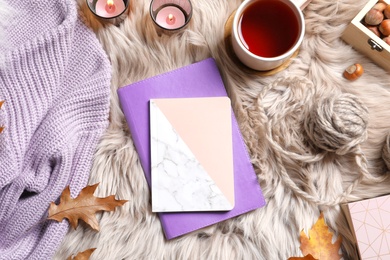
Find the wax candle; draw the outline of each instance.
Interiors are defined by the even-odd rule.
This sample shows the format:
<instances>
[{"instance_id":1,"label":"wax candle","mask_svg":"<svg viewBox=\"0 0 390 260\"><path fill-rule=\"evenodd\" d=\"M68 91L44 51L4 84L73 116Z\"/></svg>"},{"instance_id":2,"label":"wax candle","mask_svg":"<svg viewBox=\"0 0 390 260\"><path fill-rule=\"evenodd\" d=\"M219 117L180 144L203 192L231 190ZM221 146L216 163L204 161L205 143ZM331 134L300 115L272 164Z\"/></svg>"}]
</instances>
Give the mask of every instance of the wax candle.
<instances>
[{"instance_id":1,"label":"wax candle","mask_svg":"<svg viewBox=\"0 0 390 260\"><path fill-rule=\"evenodd\" d=\"M190 20L192 15L192 5L190 0L152 0L150 7L150 14L156 26L158 32L159 34L161 30L168 33L176 31L186 26Z\"/></svg>"},{"instance_id":2,"label":"wax candle","mask_svg":"<svg viewBox=\"0 0 390 260\"><path fill-rule=\"evenodd\" d=\"M160 26L166 29L177 29L181 27L186 24L185 23L186 21L185 16L182 10L175 6L167 6L162 8L157 12L156 17L156 23Z\"/></svg>"},{"instance_id":3,"label":"wax candle","mask_svg":"<svg viewBox=\"0 0 390 260\"><path fill-rule=\"evenodd\" d=\"M99 16L105 18L112 18L118 16L124 12L126 8L125 4L123 0L98 0L96 3L95 9L95 13Z\"/></svg>"}]
</instances>

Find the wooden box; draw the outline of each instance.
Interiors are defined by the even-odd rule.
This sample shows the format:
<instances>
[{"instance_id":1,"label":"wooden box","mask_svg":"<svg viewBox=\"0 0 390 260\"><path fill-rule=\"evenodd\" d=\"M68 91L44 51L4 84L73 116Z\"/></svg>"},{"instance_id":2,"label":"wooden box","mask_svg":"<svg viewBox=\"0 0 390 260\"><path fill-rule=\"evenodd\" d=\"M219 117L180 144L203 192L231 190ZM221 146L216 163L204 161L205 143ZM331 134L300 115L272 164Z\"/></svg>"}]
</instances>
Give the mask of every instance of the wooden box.
<instances>
[{"instance_id":1,"label":"wooden box","mask_svg":"<svg viewBox=\"0 0 390 260\"><path fill-rule=\"evenodd\" d=\"M354 18L346 28L341 37L343 40L352 46L357 50L364 54L386 70L390 72L390 46L366 27L363 23L364 18L366 14L379 0L370 0L358 14ZM384 0L385 3L390 4L390 0Z\"/></svg>"}]
</instances>

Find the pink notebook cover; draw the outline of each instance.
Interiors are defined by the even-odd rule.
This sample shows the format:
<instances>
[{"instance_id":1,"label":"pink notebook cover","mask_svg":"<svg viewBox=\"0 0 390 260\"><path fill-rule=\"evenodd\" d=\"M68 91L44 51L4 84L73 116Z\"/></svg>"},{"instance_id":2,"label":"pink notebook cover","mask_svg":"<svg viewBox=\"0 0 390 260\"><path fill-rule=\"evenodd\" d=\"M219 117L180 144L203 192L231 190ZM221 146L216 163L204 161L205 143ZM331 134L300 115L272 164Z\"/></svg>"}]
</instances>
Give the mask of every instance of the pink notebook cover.
<instances>
[{"instance_id":1,"label":"pink notebook cover","mask_svg":"<svg viewBox=\"0 0 390 260\"><path fill-rule=\"evenodd\" d=\"M209 58L202 61L162 74L123 87L118 90L119 99L144 171L147 182L151 185L150 137L149 116L149 103L150 99L165 98L214 97L226 97L227 95L219 70L213 58ZM232 130L234 177L235 206L232 210L220 212L190 212L158 213L166 238L171 239L202 228L262 207L266 204L242 137L235 117L232 110Z\"/></svg>"},{"instance_id":2,"label":"pink notebook cover","mask_svg":"<svg viewBox=\"0 0 390 260\"><path fill-rule=\"evenodd\" d=\"M361 259L390 259L390 195L386 195L369 199L343 204L342 207L346 214L350 226L355 236Z\"/></svg>"},{"instance_id":3,"label":"pink notebook cover","mask_svg":"<svg viewBox=\"0 0 390 260\"><path fill-rule=\"evenodd\" d=\"M224 211L231 210L234 206L234 180L233 159L232 138L231 103L229 97L209 97L207 98L180 98L154 99L150 100L150 110L151 170L151 180L152 212Z\"/></svg>"}]
</instances>

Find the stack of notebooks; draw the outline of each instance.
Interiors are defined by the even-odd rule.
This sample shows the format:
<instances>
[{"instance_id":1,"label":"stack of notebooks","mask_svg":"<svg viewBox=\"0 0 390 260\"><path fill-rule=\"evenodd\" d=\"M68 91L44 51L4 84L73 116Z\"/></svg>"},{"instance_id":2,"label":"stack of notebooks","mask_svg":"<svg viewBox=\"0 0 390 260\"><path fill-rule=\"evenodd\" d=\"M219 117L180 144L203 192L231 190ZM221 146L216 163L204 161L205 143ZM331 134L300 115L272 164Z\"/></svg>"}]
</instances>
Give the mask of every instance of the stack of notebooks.
<instances>
[{"instance_id":1,"label":"stack of notebooks","mask_svg":"<svg viewBox=\"0 0 390 260\"><path fill-rule=\"evenodd\" d=\"M242 214L264 206L265 201L247 151L216 63L211 57L207 59L118 89L118 96L147 180L151 190L152 204L152 211L158 213L166 238L171 239Z\"/></svg>"}]
</instances>

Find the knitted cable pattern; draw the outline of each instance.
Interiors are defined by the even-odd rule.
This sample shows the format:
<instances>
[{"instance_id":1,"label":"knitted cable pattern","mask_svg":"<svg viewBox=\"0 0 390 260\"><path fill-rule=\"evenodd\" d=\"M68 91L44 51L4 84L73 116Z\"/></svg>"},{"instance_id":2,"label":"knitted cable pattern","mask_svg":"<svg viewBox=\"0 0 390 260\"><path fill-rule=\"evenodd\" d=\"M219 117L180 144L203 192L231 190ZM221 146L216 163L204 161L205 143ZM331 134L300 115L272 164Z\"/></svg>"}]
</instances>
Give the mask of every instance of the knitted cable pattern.
<instances>
[{"instance_id":1,"label":"knitted cable pattern","mask_svg":"<svg viewBox=\"0 0 390 260\"><path fill-rule=\"evenodd\" d=\"M95 148L108 123L110 78L111 74L109 61L99 42L91 30L81 23L77 15L76 2L72 0L28 1L16 0L8 2L17 13L6 29L7 37L7 46L0 46L0 51L5 53L5 66L0 68L0 101L4 101L0 109L0 126L5 126L0 135L0 259L50 259L68 230L68 222L57 223L46 220L48 207L51 201L56 201L65 187L70 186L73 197L87 184Z\"/></svg>"},{"instance_id":2,"label":"knitted cable pattern","mask_svg":"<svg viewBox=\"0 0 390 260\"><path fill-rule=\"evenodd\" d=\"M302 100L292 102L287 106L283 107L283 111L279 114L275 113L271 115L266 111L263 104L263 100L266 95L282 86L288 86L292 88L304 89L310 94L313 90L312 83L305 78L295 77L288 77L279 79L265 87L259 94L257 98L257 102L260 120L265 126L265 137L273 152L279 169L278 173L282 181L292 190L295 195L319 206L334 206L346 201L348 197L356 187L364 179L375 182L379 182L383 181L385 177L376 177L370 174L367 169L367 161L360 147L360 143L366 140L367 136L368 110L356 97L350 94L343 94L340 96L333 96L322 99L311 107L312 94L305 95ZM290 177L284 165L286 160L292 159L304 163L312 163L322 160L326 154L332 152L341 155L349 153L354 155L356 163L359 169L359 177L347 187L344 192L334 200L330 201L321 200L298 187L298 186ZM309 113L304 114L305 119L303 125L307 135L312 142L316 147L321 148L322 152L315 154L308 152L304 154L288 151L279 144L283 134L275 131L278 125L289 115L300 112L304 113L301 108L306 105L309 109ZM302 151L308 151L303 148Z\"/></svg>"}]
</instances>

